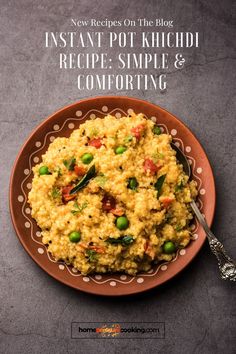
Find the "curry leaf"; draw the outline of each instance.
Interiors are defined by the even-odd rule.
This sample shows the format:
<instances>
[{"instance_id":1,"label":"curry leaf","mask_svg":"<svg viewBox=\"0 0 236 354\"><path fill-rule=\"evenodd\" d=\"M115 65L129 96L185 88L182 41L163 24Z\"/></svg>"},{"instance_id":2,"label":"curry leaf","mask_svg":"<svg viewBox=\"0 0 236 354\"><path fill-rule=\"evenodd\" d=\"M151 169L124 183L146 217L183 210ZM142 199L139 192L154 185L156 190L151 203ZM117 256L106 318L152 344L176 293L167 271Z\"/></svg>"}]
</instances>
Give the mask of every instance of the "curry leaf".
<instances>
[{"instance_id":1,"label":"curry leaf","mask_svg":"<svg viewBox=\"0 0 236 354\"><path fill-rule=\"evenodd\" d=\"M126 236L122 236L118 238L114 238L110 237L104 242L107 242L111 244L123 244L121 245L126 246L132 244L134 241L133 236L129 235L124 235Z\"/></svg>"},{"instance_id":2,"label":"curry leaf","mask_svg":"<svg viewBox=\"0 0 236 354\"><path fill-rule=\"evenodd\" d=\"M93 177L95 177L96 173L95 165L92 165L89 169L88 171L83 177L77 184L70 192L70 195L73 194L77 193L78 191L86 186Z\"/></svg>"},{"instance_id":3,"label":"curry leaf","mask_svg":"<svg viewBox=\"0 0 236 354\"><path fill-rule=\"evenodd\" d=\"M166 177L166 174L162 175L158 178L157 182L154 184L154 186L158 193L157 192L157 196L159 196L161 192L162 187Z\"/></svg>"}]
</instances>

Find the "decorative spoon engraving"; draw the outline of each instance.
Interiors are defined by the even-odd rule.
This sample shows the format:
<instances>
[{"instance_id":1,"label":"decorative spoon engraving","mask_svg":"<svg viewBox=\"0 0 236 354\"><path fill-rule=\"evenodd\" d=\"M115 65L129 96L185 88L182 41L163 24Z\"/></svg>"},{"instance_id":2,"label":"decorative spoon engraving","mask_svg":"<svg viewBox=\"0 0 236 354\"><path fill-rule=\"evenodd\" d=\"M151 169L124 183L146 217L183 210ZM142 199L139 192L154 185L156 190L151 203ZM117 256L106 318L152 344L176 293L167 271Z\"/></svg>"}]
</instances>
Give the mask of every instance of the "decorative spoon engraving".
<instances>
[{"instance_id":1,"label":"decorative spoon engraving","mask_svg":"<svg viewBox=\"0 0 236 354\"><path fill-rule=\"evenodd\" d=\"M204 217L201 213L194 200L190 204L199 222L202 226L206 234L212 253L216 256L220 272L221 278L225 280L229 280L236 281L236 262L231 259L227 254L222 243L217 239L208 226ZM190 178L191 174L191 169L188 161L186 157L182 151L173 143L171 143L172 148L176 151L176 158L183 166L184 171Z\"/></svg>"}]
</instances>

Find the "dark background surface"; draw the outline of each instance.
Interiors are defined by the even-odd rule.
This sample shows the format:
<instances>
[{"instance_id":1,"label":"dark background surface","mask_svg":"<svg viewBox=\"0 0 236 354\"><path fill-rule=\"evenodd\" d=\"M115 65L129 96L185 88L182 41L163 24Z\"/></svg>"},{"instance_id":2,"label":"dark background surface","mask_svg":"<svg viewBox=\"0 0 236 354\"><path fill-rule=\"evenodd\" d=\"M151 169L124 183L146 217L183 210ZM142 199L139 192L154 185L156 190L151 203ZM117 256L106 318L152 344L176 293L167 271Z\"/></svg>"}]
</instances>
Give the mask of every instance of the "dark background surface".
<instances>
[{"instance_id":1,"label":"dark background surface","mask_svg":"<svg viewBox=\"0 0 236 354\"><path fill-rule=\"evenodd\" d=\"M54 111L81 98L102 94L117 94L117 92L81 92L76 89L75 72L60 71L53 51L44 49L44 32L70 30L69 22L72 17L78 18L117 19L145 17L175 20L174 31L199 31L201 35L201 47L187 51L185 68L181 71L173 71L168 77L168 91L164 94L153 91L118 92L119 94L139 97L160 105L181 118L197 136L207 152L214 171L217 191L217 205L213 230L222 241L230 254L236 258L235 219L235 143L235 66L233 1L123 1L31 1L1 1L0 31L0 84L1 90L0 101L1 191L0 304L0 353L128 353L132 351L136 353L233 353L236 346L236 331L235 284L220 280L215 259L206 244L188 268L164 286L138 296L122 298L105 298L85 294L66 287L50 277L35 264L22 248L15 235L8 210L8 188L10 172L18 150L33 128ZM116 321L165 321L166 333L165 339L151 340L120 340L116 339L81 341L70 338L71 321ZM119 49L112 51L114 58Z\"/></svg>"}]
</instances>

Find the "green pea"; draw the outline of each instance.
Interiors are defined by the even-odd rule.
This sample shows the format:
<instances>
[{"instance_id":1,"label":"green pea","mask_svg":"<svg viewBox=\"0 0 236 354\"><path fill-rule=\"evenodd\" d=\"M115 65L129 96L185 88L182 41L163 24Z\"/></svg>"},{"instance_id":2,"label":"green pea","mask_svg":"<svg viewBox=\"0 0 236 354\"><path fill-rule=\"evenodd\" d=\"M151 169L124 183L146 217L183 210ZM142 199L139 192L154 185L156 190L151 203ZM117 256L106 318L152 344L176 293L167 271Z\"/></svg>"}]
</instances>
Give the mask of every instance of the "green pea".
<instances>
[{"instance_id":1,"label":"green pea","mask_svg":"<svg viewBox=\"0 0 236 354\"><path fill-rule=\"evenodd\" d=\"M129 224L129 222L126 216L121 216L117 218L116 221L116 227L120 230L124 230L128 228Z\"/></svg>"},{"instance_id":2,"label":"green pea","mask_svg":"<svg viewBox=\"0 0 236 354\"><path fill-rule=\"evenodd\" d=\"M136 190L136 189L138 186L138 182L136 178L134 177L130 178L128 180L128 186L127 186L129 189Z\"/></svg>"},{"instance_id":3,"label":"green pea","mask_svg":"<svg viewBox=\"0 0 236 354\"><path fill-rule=\"evenodd\" d=\"M81 237L81 233L78 231L74 231L69 234L69 238L71 242L76 243L80 241Z\"/></svg>"},{"instance_id":4,"label":"green pea","mask_svg":"<svg viewBox=\"0 0 236 354\"><path fill-rule=\"evenodd\" d=\"M92 154L90 153L86 153L81 156L81 161L85 164L90 164L90 163L93 159L94 158Z\"/></svg>"},{"instance_id":5,"label":"green pea","mask_svg":"<svg viewBox=\"0 0 236 354\"><path fill-rule=\"evenodd\" d=\"M41 166L39 169L39 174L42 175L49 175L50 173L47 166Z\"/></svg>"},{"instance_id":6,"label":"green pea","mask_svg":"<svg viewBox=\"0 0 236 354\"><path fill-rule=\"evenodd\" d=\"M172 241L168 241L164 243L163 248L164 253L169 254L171 254L175 252L176 250L176 248L173 242Z\"/></svg>"},{"instance_id":7,"label":"green pea","mask_svg":"<svg viewBox=\"0 0 236 354\"><path fill-rule=\"evenodd\" d=\"M154 125L153 129L153 133L156 135L160 135L161 134L161 130L159 126L158 125Z\"/></svg>"},{"instance_id":8,"label":"green pea","mask_svg":"<svg viewBox=\"0 0 236 354\"><path fill-rule=\"evenodd\" d=\"M123 146L120 146L116 148L115 151L116 154L123 154L127 149L127 148Z\"/></svg>"}]
</instances>

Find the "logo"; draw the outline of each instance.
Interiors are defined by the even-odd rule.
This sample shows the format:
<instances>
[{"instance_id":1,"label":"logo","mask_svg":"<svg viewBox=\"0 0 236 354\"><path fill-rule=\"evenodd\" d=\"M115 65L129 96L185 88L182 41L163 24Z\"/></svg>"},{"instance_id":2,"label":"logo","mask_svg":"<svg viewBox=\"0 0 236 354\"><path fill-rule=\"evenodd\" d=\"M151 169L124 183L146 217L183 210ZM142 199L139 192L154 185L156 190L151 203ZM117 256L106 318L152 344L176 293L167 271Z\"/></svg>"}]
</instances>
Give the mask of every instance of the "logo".
<instances>
[{"instance_id":1,"label":"logo","mask_svg":"<svg viewBox=\"0 0 236 354\"><path fill-rule=\"evenodd\" d=\"M165 339L165 322L105 322L71 322L71 339L102 339L106 338L129 339Z\"/></svg>"}]
</instances>

